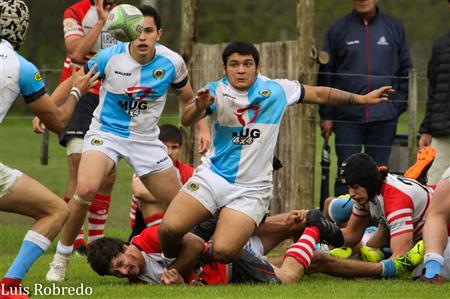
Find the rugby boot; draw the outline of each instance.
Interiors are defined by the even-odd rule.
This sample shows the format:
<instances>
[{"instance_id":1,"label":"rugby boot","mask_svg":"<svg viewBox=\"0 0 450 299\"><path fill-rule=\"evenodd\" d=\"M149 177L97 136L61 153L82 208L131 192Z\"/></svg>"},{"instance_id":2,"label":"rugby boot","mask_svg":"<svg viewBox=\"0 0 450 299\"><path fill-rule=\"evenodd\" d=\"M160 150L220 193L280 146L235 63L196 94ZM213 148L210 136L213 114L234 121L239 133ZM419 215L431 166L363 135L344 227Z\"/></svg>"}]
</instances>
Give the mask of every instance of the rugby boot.
<instances>
[{"instance_id":1,"label":"rugby boot","mask_svg":"<svg viewBox=\"0 0 450 299\"><path fill-rule=\"evenodd\" d=\"M401 256L392 259L394 263L395 267L395 274L398 275L406 271L410 271L414 269L416 267L423 261L424 253L424 245L423 240L421 240L409 251L405 254Z\"/></svg>"},{"instance_id":2,"label":"rugby boot","mask_svg":"<svg viewBox=\"0 0 450 299\"><path fill-rule=\"evenodd\" d=\"M319 209L312 209L307 213L306 220L306 226L314 226L318 228L320 232L320 239L324 240L334 247L342 247L344 244L344 238L342 233L339 227L326 219L323 215Z\"/></svg>"},{"instance_id":3,"label":"rugby boot","mask_svg":"<svg viewBox=\"0 0 450 299\"><path fill-rule=\"evenodd\" d=\"M53 261L49 264L50 268L46 275L46 280L49 281L53 281L60 282L64 280L68 265L70 260L70 256L65 256L58 253L55 253Z\"/></svg>"},{"instance_id":4,"label":"rugby boot","mask_svg":"<svg viewBox=\"0 0 450 299\"><path fill-rule=\"evenodd\" d=\"M436 151L434 147L428 146L421 149L417 152L416 162L404 173L404 177L413 179L418 181L424 184L428 181L426 175L433 162L436 155Z\"/></svg>"}]
</instances>

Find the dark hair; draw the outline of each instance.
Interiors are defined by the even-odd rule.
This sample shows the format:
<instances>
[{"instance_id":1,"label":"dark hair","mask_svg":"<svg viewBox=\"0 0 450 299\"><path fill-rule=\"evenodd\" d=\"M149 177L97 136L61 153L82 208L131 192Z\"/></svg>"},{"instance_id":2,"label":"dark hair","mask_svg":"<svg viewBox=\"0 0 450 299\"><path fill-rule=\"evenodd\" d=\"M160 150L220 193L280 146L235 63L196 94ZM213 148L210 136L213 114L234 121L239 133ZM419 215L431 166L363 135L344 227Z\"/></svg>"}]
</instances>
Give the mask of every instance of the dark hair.
<instances>
[{"instance_id":1,"label":"dark hair","mask_svg":"<svg viewBox=\"0 0 450 299\"><path fill-rule=\"evenodd\" d=\"M159 138L162 142L172 142L177 143L181 146L183 141L183 137L181 132L180 129L173 125L169 124L164 124L159 127L160 131Z\"/></svg>"},{"instance_id":2,"label":"dark hair","mask_svg":"<svg viewBox=\"0 0 450 299\"><path fill-rule=\"evenodd\" d=\"M227 45L223 51L222 56L222 60L225 67L227 62L229 56L230 56L235 53L237 53L241 55L251 55L255 61L256 65L259 65L259 53L255 46L251 43L242 41L236 41Z\"/></svg>"},{"instance_id":3,"label":"dark hair","mask_svg":"<svg viewBox=\"0 0 450 299\"><path fill-rule=\"evenodd\" d=\"M143 5L139 7L139 9L145 17L146 16L153 17L156 27L158 30L161 29L162 21L161 22L161 17L159 13L156 9L149 5Z\"/></svg>"},{"instance_id":4,"label":"dark hair","mask_svg":"<svg viewBox=\"0 0 450 299\"><path fill-rule=\"evenodd\" d=\"M87 260L93 270L98 274L102 276L107 275L111 275L110 271L111 262L115 257L124 252L127 243L119 239L103 237L93 242L89 245Z\"/></svg>"},{"instance_id":5,"label":"dark hair","mask_svg":"<svg viewBox=\"0 0 450 299\"><path fill-rule=\"evenodd\" d=\"M388 172L386 167L380 170L372 157L364 153L356 153L347 158L342 164L340 170L340 179L343 184L348 185L358 185L364 187L368 194L369 199L371 199L377 194L381 193L381 186Z\"/></svg>"}]
</instances>

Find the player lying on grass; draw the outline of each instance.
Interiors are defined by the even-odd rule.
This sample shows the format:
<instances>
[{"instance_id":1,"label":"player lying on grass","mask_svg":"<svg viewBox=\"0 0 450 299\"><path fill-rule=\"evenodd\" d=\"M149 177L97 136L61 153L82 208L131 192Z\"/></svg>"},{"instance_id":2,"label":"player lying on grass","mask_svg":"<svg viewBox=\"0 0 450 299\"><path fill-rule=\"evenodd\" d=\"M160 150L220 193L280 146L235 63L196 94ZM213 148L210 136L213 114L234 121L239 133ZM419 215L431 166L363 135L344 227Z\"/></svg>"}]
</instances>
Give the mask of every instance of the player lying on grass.
<instances>
[{"instance_id":1,"label":"player lying on grass","mask_svg":"<svg viewBox=\"0 0 450 299\"><path fill-rule=\"evenodd\" d=\"M147 228L139 235L132 239L130 244L117 239L105 238L99 240L92 244L88 256L88 261L93 269L100 275L111 275L122 278L126 277L132 282L172 284L174 283L207 284L248 283L293 283L299 281L307 271L313 257L314 247L319 237L337 245L341 239L339 229L321 217L318 210L308 212L301 210L270 217L261 225L244 250L229 264L214 262L198 267L201 254L205 247L204 241L191 233L186 234L183 239L183 246L177 259L167 259L162 255L157 235L157 226ZM297 235L303 232L299 239L286 252L280 267L267 262L263 255L277 245L280 240L293 235ZM393 261L398 275L407 268L400 262L406 258ZM187 260L183 255L188 251L196 251L196 259ZM382 271L382 265L378 264L378 277ZM326 260L326 256L319 260Z\"/></svg>"}]
</instances>

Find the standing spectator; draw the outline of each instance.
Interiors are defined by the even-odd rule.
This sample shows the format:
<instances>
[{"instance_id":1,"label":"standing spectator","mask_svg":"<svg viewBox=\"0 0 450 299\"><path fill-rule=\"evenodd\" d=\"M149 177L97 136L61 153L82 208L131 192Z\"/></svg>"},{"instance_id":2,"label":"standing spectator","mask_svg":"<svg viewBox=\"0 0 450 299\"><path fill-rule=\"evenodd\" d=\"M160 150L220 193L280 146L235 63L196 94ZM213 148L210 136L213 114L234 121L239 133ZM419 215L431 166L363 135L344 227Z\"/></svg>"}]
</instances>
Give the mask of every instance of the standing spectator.
<instances>
[{"instance_id":1,"label":"standing spectator","mask_svg":"<svg viewBox=\"0 0 450 299\"><path fill-rule=\"evenodd\" d=\"M450 31L435 42L433 48L431 57L428 67L428 98L425 116L419 130L420 134L419 145L421 148L425 146L431 145L435 148L437 153L433 164L428 173L428 180L430 184L436 184L441 176L450 164L450 66ZM450 9L450 0L449 0L448 5Z\"/></svg>"},{"instance_id":2,"label":"standing spectator","mask_svg":"<svg viewBox=\"0 0 450 299\"><path fill-rule=\"evenodd\" d=\"M396 127L399 115L405 111L407 105L408 85L408 80L397 78L407 76L411 63L404 28L399 22L379 12L375 0L353 0L354 10L334 23L327 32L324 38L324 50L330 54L330 62L326 65L321 65L318 85L329 86L355 93L364 94L385 85L393 86L396 92L389 101L375 106L350 106L340 107L322 106L319 111L321 119L320 123L323 139L327 141L333 130L336 135L336 153L338 158L337 165L341 165L344 160L354 153L361 152L363 145L365 152L374 158L378 165L387 165L392 143L396 133ZM335 188L335 195L346 193L345 187L336 179Z\"/></svg>"},{"instance_id":3,"label":"standing spectator","mask_svg":"<svg viewBox=\"0 0 450 299\"><path fill-rule=\"evenodd\" d=\"M71 65L80 68L101 49L109 47L118 42L108 33L105 27L106 19L110 11L115 5L114 0L82 0L65 9L63 21L65 43L67 54L61 74L61 83L71 76ZM69 176L64 199L67 203L73 197L77 183L78 167L80 162L83 145L83 138L89 128L94 111L99 102L99 94L100 82L82 98L68 125L60 136L60 144L66 148ZM103 183L89 208L88 215L88 244L103 236L111 199L111 193L115 179L114 171ZM81 228L74 244L74 250L85 255L87 245L84 239L84 232ZM35 119L35 130L39 133L44 132L36 126L39 119Z\"/></svg>"}]
</instances>

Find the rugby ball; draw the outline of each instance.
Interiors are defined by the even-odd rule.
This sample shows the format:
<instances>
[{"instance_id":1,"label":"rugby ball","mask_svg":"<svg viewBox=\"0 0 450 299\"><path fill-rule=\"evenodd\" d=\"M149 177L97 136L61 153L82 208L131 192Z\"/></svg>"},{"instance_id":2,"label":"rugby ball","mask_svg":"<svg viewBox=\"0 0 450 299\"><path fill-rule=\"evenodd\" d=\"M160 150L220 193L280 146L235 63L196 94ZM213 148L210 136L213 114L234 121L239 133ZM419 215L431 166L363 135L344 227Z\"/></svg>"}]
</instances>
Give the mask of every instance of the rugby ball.
<instances>
[{"instance_id":1,"label":"rugby ball","mask_svg":"<svg viewBox=\"0 0 450 299\"><path fill-rule=\"evenodd\" d=\"M144 22L144 17L140 10L132 5L126 4L122 4L113 8L110 12L107 19L106 25L105 25L109 33L116 39L123 42L130 42L135 40L139 37L143 30Z\"/></svg>"}]
</instances>

